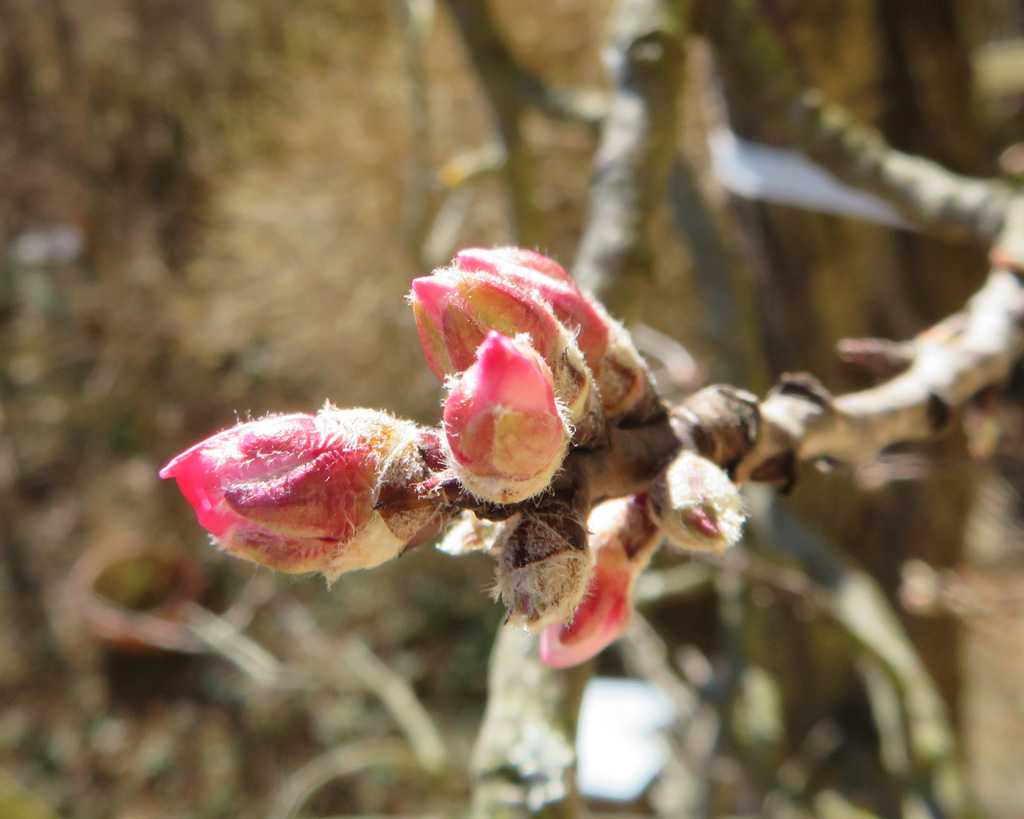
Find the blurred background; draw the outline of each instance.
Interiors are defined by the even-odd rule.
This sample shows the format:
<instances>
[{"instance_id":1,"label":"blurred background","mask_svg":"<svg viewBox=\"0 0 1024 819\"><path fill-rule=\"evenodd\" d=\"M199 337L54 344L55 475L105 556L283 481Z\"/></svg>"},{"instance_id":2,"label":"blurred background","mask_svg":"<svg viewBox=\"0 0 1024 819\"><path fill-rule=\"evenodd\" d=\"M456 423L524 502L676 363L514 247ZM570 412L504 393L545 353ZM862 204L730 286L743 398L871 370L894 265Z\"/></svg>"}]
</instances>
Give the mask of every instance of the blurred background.
<instances>
[{"instance_id":1,"label":"blurred background","mask_svg":"<svg viewBox=\"0 0 1024 819\"><path fill-rule=\"evenodd\" d=\"M217 555L174 486L158 481L157 470L178 451L238 420L275 411L314 411L325 402L387 409L425 424L436 423L442 388L424 365L406 295L410 280L465 246L527 243L569 265L582 233L597 131L526 107L516 113L529 173L530 226L509 211L507 153L497 140L492 108L447 2L344 0L0 0L0 817L159 817L459 815L471 797L470 750L485 709L488 653L504 612L489 599L490 559L419 549L380 569L344 576L329 590L320 578L283 576ZM649 225L653 263L630 316L666 394L679 398L705 375L762 393L780 372L807 368L838 393L870 383L838 361L834 342L848 336L908 337L960 307L985 277L985 248L942 243L887 226L731 197L709 168L708 135L727 127L751 141L773 138L720 83L707 44L694 38L679 103L680 154L693 178L655 209ZM784 512L878 584L949 712L968 782L983 816L1024 817L1024 557L1020 407L1011 403L967 416L968 430L940 443L901 448L858 470L806 475ZM844 626L779 584L743 575L734 587L698 570L681 588L650 592L642 612L682 684L694 691L728 646L722 600L737 604L743 673L732 696L710 701L720 723L740 727L702 762L703 815L762 815L772 775L797 758L811 816L908 815L906 797L931 763L888 764L878 689ZM773 0L763 3L800 74L903 148L969 174L1024 173L1016 143L1024 129L1024 7L1010 0ZM611 0L491 0L494 25L522 66L557 86L608 89L603 54L616 8ZM590 803L597 815L690 815L678 756L651 790L623 805ZM761 560L807 574L767 530L748 547ZM614 649L600 659L601 674L650 676L650 666ZM685 204L695 198L720 244L711 260ZM708 279L724 266L732 280L728 321ZM917 688L896 674L895 697L913 701ZM664 556L656 571L693 567L679 557Z\"/></svg>"}]
</instances>

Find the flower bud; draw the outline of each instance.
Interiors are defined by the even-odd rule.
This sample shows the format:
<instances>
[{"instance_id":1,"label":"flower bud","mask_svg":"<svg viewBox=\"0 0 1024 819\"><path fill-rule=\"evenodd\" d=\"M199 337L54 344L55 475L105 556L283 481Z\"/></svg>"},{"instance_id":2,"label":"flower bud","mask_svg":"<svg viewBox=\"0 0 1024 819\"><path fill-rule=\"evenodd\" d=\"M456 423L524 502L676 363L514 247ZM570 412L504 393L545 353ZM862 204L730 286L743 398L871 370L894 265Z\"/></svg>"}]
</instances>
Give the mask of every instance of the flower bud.
<instances>
[{"instance_id":1,"label":"flower bud","mask_svg":"<svg viewBox=\"0 0 1024 819\"><path fill-rule=\"evenodd\" d=\"M599 381L601 364L608 345L610 331L605 317L579 289L563 268L551 259L529 250L509 247L489 250L475 248L460 251L455 258L461 270L482 271L510 280L523 289L533 293L547 303L558 320L567 328L576 333L575 340L587 363Z\"/></svg>"},{"instance_id":2,"label":"flower bud","mask_svg":"<svg viewBox=\"0 0 1024 819\"><path fill-rule=\"evenodd\" d=\"M739 541L745 516L737 487L720 467L693 452L683 451L651 485L650 498L654 512L665 528L667 536L672 543L684 549L710 551L719 554Z\"/></svg>"},{"instance_id":3,"label":"flower bud","mask_svg":"<svg viewBox=\"0 0 1024 819\"><path fill-rule=\"evenodd\" d=\"M373 508L382 478L415 480L424 474L416 443L417 427L372 410L338 410L328 406L315 416L301 414L272 416L224 430L177 456L160 471L161 478L173 478L195 511L200 524L212 534L216 543L228 553L285 572L321 571L330 583L343 572L375 566L397 556L419 521L403 520L393 529Z\"/></svg>"},{"instance_id":4,"label":"flower bud","mask_svg":"<svg viewBox=\"0 0 1024 819\"><path fill-rule=\"evenodd\" d=\"M501 503L510 503L527 499L545 489L564 458L569 440L569 432L556 404L550 369L534 350L495 331L490 331L477 351L476 361L457 381L445 404L444 427L449 464L462 484L477 497Z\"/></svg>"},{"instance_id":5,"label":"flower bud","mask_svg":"<svg viewBox=\"0 0 1024 819\"><path fill-rule=\"evenodd\" d=\"M609 417L624 416L639 405L656 404L656 396L647 366L633 344L629 334L621 324L612 319L601 305L581 291L562 267L552 260L536 252L518 248L509 247L490 250L476 248L460 251L456 257L456 265L463 271L478 271L509 280L544 301L563 325L575 334L575 341L592 371L600 394L603 414Z\"/></svg>"},{"instance_id":6,"label":"flower bud","mask_svg":"<svg viewBox=\"0 0 1024 819\"><path fill-rule=\"evenodd\" d=\"M599 415L599 406L592 375L570 331L563 326L547 304L532 292L519 286L513 281L479 270L463 270L457 262L452 267L438 270L431 276L413 280L411 298L421 340L429 367L439 376L463 372L474 363L476 351L488 332L494 330L510 337L529 336L529 344L544 360L552 372L555 395L566 409L569 421L583 434L589 434L599 425L594 419Z\"/></svg>"},{"instance_id":7,"label":"flower bud","mask_svg":"<svg viewBox=\"0 0 1024 819\"><path fill-rule=\"evenodd\" d=\"M499 550L494 596L501 598L508 610L507 622L523 626L531 631L539 631L551 624L567 621L580 602L588 585L592 569L584 523L568 515L543 514L537 515L523 514L504 524L496 545Z\"/></svg>"},{"instance_id":8,"label":"flower bud","mask_svg":"<svg viewBox=\"0 0 1024 819\"><path fill-rule=\"evenodd\" d=\"M589 519L590 547L594 568L585 596L573 614L571 622L551 624L545 629L541 638L541 658L550 667L565 668L579 664L599 653L626 630L633 616L632 595L637 579L650 560L664 534L661 528L651 517L647 500L641 496L608 501L593 510Z\"/></svg>"},{"instance_id":9,"label":"flower bud","mask_svg":"<svg viewBox=\"0 0 1024 819\"><path fill-rule=\"evenodd\" d=\"M442 327L442 314L454 290L451 284L436 276L416 278L412 283L412 292L409 298L414 311L414 316L427 363L431 371L443 381L446 375L457 372L447 348Z\"/></svg>"},{"instance_id":10,"label":"flower bud","mask_svg":"<svg viewBox=\"0 0 1024 819\"><path fill-rule=\"evenodd\" d=\"M609 327L609 341L597 381L601 396L602 410L607 417L620 418L628 415L633 416L639 421L643 421L661 409L661 404L647 365L636 348L630 334L623 325L610 317L599 303L596 307L605 317Z\"/></svg>"}]
</instances>

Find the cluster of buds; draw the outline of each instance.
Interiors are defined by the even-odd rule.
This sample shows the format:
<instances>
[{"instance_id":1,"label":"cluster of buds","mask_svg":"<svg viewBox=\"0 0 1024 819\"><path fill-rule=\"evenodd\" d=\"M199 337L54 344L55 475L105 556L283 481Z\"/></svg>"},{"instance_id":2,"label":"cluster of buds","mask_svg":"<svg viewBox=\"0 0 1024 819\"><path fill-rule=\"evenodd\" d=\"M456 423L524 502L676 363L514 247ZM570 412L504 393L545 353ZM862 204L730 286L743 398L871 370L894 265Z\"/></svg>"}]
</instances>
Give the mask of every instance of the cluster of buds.
<instances>
[{"instance_id":1,"label":"cluster of buds","mask_svg":"<svg viewBox=\"0 0 1024 819\"><path fill-rule=\"evenodd\" d=\"M633 584L663 537L687 548L720 549L737 538L742 517L732 484L714 465L683 453L651 487L651 492L603 504L587 518L586 494L547 491L571 481L557 477L569 452L604 446L613 427L637 429L663 410L646 368L625 330L577 287L559 264L530 250L462 250L451 265L413 282L410 298L428 366L447 386L441 426L430 430L377 411L326 408L316 415L281 415L241 424L203 441L172 460L159 474L174 479L217 544L228 553L286 572L321 571L330 582L343 572L377 566L430 537L460 509L475 509L502 523L494 528L471 522L465 542L492 551L498 557L496 592L509 608L509 620L543 633L544 658L554 666L572 665L598 652L626 628L631 616Z\"/></svg>"}]
</instances>

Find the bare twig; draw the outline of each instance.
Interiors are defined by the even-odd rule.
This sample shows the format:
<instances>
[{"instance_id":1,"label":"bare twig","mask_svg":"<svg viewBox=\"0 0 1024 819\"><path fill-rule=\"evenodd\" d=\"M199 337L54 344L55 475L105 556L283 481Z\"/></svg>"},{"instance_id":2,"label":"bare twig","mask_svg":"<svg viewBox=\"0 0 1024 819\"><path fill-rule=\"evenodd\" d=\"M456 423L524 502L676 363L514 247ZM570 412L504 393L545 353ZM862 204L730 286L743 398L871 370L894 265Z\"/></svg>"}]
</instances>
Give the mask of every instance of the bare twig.
<instances>
[{"instance_id":1,"label":"bare twig","mask_svg":"<svg viewBox=\"0 0 1024 819\"><path fill-rule=\"evenodd\" d=\"M353 678L368 692L379 698L406 736L419 764L428 772L434 774L442 772L448 764L448 755L441 735L429 714L406 681L387 666L355 635L348 636L340 646L332 643L311 618L307 609L299 604L292 604L285 609L284 616L288 627L299 637L304 648L315 655L341 678Z\"/></svg>"},{"instance_id":2,"label":"bare twig","mask_svg":"<svg viewBox=\"0 0 1024 819\"><path fill-rule=\"evenodd\" d=\"M687 401L675 413L676 431L686 441L693 441L701 452L733 469L737 479L793 482L798 461L821 459L859 464L871 459L881 450L897 442L927 439L946 430L955 412L983 387L1004 382L1024 348L1024 333L1019 316L1024 315L1024 286L1015 274L997 267L961 314L962 321L941 323L938 327L956 330L922 333L914 342L915 358L907 371L871 389L834 397L816 379L807 375L786 375L759 405L753 397L729 388L709 387Z\"/></svg>"}]
</instances>

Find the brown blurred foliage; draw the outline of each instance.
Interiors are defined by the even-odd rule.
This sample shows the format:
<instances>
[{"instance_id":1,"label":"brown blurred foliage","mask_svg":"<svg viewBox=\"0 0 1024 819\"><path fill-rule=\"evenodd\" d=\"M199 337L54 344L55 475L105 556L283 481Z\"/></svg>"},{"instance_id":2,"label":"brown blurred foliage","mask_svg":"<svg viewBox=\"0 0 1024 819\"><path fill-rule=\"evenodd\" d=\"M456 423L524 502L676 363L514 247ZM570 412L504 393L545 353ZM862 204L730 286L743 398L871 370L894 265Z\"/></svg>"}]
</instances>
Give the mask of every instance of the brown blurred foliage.
<instances>
[{"instance_id":1,"label":"brown blurred foliage","mask_svg":"<svg viewBox=\"0 0 1024 819\"><path fill-rule=\"evenodd\" d=\"M172 485L160 485L155 471L180 449L241 417L275 411L312 411L324 402L384 408L429 424L436 420L440 386L423 365L405 295L421 264L406 242L415 154L411 80L421 70L432 118L428 158L435 169L493 141L489 111L451 21L438 9L421 67L408 66L402 4L319 0L0 0L0 802L23 786L57 814L80 817L237 816L264 813L290 774L324 750L369 737L398 736L392 717L367 687L339 671L329 683L263 682L211 653L156 651L104 632L82 595L83 562L121 567L100 582L104 594L142 610L151 606L143 591L199 574L188 595L232 622L289 667L329 666L344 634L357 634L413 687L448 742L456 772L441 783L402 765L375 765L371 747L359 776L344 776L315 796L311 811L449 815L467 800L466 758L483 708L487 652L501 614L487 599L490 565L420 550L381 570L344 577L328 592L319 580L273 576L217 557ZM608 2L509 0L494 4L512 50L532 69L566 86L599 86ZM544 221L546 251L568 263L578 242L595 137L587 129L528 114L525 129L536 166L534 201ZM711 360L686 254L664 210L654 224L657 275L641 316ZM988 711L968 679L969 740L987 772L1013 767L991 787L1012 802L1015 764L998 755L1020 739L1019 724ZM469 186L457 246L511 242L500 179L492 170ZM1020 654L1005 651L1001 618L967 646L968 664L998 669L998 680L1020 679ZM286 612L307 609L330 640L315 641ZM685 133L690 154L702 154L698 121ZM970 722L1007 735L979 742ZM173 556L154 565L133 562L141 553Z\"/></svg>"}]
</instances>

